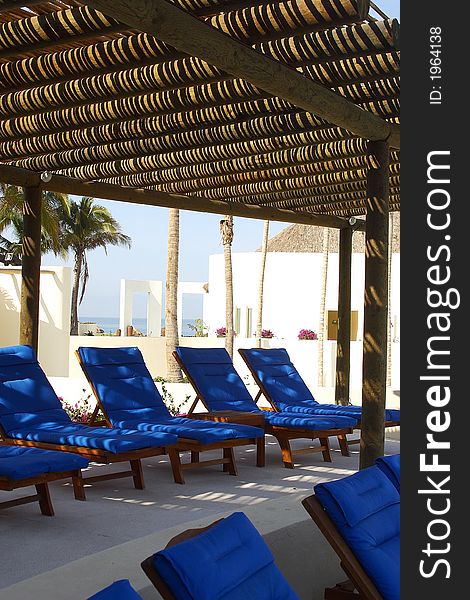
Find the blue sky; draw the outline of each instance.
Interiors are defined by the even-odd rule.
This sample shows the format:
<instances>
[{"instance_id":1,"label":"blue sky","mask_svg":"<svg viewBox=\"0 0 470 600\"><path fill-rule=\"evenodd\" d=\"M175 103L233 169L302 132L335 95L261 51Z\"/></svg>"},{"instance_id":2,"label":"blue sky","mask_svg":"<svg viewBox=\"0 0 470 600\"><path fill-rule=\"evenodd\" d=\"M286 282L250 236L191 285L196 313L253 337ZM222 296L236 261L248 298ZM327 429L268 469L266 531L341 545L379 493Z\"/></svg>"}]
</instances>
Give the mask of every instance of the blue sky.
<instances>
[{"instance_id":1,"label":"blue sky","mask_svg":"<svg viewBox=\"0 0 470 600\"><path fill-rule=\"evenodd\" d=\"M100 200L95 201L100 204L107 207L119 222L124 232L132 238L132 246L130 250L123 248L109 247L107 255L101 248L88 254L90 277L86 294L79 311L81 318L92 316L116 317L119 313L119 294L120 278L165 280L167 259L167 227L168 209L136 205ZM219 233L220 216L186 211L180 211L180 281L208 281L208 256L222 251ZM258 220L235 218L233 252L250 251L260 247L263 233L263 222ZM200 316L200 301L188 297L184 305L184 318L196 318ZM137 296L135 300L134 316L139 317L145 316L145 303ZM48 254L43 260L44 265L63 265L65 261ZM270 230L273 235L288 225L284 223L272 223ZM73 266L70 258L65 264Z\"/></svg>"},{"instance_id":2,"label":"blue sky","mask_svg":"<svg viewBox=\"0 0 470 600\"><path fill-rule=\"evenodd\" d=\"M80 317L116 317L119 313L119 293L120 279L152 279L165 281L167 253L167 209L155 207L142 206L101 200L96 201L107 207L122 226L123 232L132 237L132 246L131 250L111 247L106 255L104 251L100 249L88 254L90 277L86 294L79 311ZM222 251L219 233L219 224L220 216L186 211L181 211L180 254L180 281L206 281L208 277L208 256ZM233 252L253 251L260 246L263 232L263 221L235 218ZM376 4L391 17L400 17L400 5L398 0L377 0ZM196 318L200 316L200 300L188 298L184 305L184 318ZM135 301L134 312L136 317L145 316L145 305L142 299L137 297ZM43 260L43 265L63 265L64 261L48 254ZM270 235L274 235L285 228L288 224L271 222ZM72 266L70 258L65 264Z\"/></svg>"}]
</instances>

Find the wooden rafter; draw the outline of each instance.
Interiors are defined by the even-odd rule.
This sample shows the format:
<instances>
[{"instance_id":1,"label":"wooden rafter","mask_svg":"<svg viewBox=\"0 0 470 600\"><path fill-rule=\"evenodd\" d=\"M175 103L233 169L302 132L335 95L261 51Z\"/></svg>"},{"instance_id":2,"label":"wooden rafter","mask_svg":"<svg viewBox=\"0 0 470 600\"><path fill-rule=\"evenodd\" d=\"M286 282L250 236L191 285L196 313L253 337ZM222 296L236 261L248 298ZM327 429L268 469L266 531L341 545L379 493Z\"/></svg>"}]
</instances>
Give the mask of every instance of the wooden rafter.
<instances>
[{"instance_id":1,"label":"wooden rafter","mask_svg":"<svg viewBox=\"0 0 470 600\"><path fill-rule=\"evenodd\" d=\"M87 183L65 177L54 175L45 183L39 173L22 169L17 167L0 164L0 181L14 185L29 187L38 186L43 190L79 195L146 205L150 205L223 215L228 214L235 216L264 220L274 220L291 223L298 223L337 228L346 227L348 221L332 216L272 208L265 208L255 205L250 205L242 203L213 200L199 196L190 197L145 189L136 189L96 182Z\"/></svg>"}]
</instances>

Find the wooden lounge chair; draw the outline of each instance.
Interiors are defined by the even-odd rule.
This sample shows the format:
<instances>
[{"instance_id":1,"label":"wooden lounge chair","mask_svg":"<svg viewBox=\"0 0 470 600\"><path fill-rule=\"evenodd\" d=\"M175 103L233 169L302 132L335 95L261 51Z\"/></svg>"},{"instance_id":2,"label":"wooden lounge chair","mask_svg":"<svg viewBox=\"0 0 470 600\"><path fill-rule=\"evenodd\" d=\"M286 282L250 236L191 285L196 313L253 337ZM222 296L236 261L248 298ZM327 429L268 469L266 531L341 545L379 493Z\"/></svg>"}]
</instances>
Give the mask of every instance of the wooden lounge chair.
<instances>
[{"instance_id":1,"label":"wooden lounge chair","mask_svg":"<svg viewBox=\"0 0 470 600\"><path fill-rule=\"evenodd\" d=\"M232 475L237 475L233 447L259 443L264 447L264 429L250 426L189 419L170 415L156 386L146 366L140 350L136 347L110 348L99 348L81 347L75 352L80 365L91 386L97 401L97 407L102 410L108 426L130 429L147 432L166 432L178 435L178 441L170 455L175 481L184 484L183 470L204 466L220 464ZM222 458L200 461L199 456L200 452L222 449ZM191 451L191 462L182 464L180 457L180 452ZM258 466L264 466L264 462L259 459Z\"/></svg>"},{"instance_id":2,"label":"wooden lounge chair","mask_svg":"<svg viewBox=\"0 0 470 600\"><path fill-rule=\"evenodd\" d=\"M337 415L347 416L356 419L355 429L361 429L362 406L344 406L318 403L291 361L287 351L283 348L263 349L253 348L251 349L239 349L239 353L246 364L259 388L256 401L263 395L274 410L305 415L318 415L322 416ZM385 427L396 426L400 424L400 410L386 409L385 414ZM337 437L343 455L349 456L349 445L360 443L358 439L348 440L346 436L341 435Z\"/></svg>"},{"instance_id":3,"label":"wooden lounge chair","mask_svg":"<svg viewBox=\"0 0 470 600\"><path fill-rule=\"evenodd\" d=\"M400 497L398 491L390 480L376 465L340 480L315 485L315 494L303 500L303 505L338 556L342 567L349 579L325 591L325 600L400 600L400 548L399 544L400 530Z\"/></svg>"},{"instance_id":4,"label":"wooden lounge chair","mask_svg":"<svg viewBox=\"0 0 470 600\"><path fill-rule=\"evenodd\" d=\"M283 463L286 468L294 468L293 455L315 452L321 452L325 461L332 461L328 437L351 433L356 420L341 416L308 416L262 411L258 408L234 367L229 355L224 348L196 348L178 347L173 355L196 391L196 398L188 412L192 413L200 400L209 412L208 418L218 418L219 413L232 415L235 420L239 414L243 418L252 415L264 415L265 431L275 437L280 445ZM291 439L319 439L320 446L292 450L290 443Z\"/></svg>"},{"instance_id":5,"label":"wooden lounge chair","mask_svg":"<svg viewBox=\"0 0 470 600\"><path fill-rule=\"evenodd\" d=\"M72 453L56 452L31 448L20 448L12 446L0 446L0 490L9 491L34 485L36 489L36 494L22 497L7 501L0 502L0 509L8 508L38 501L41 513L47 516L54 516L54 511L48 487L48 482L69 478L73 478L74 488L78 487L81 476L81 469L88 467L88 460Z\"/></svg>"},{"instance_id":6,"label":"wooden lounge chair","mask_svg":"<svg viewBox=\"0 0 470 600\"><path fill-rule=\"evenodd\" d=\"M65 411L35 357L33 349L28 346L14 346L0 349L0 439L7 445L25 446L76 453L94 462L105 464L130 461L130 471L110 473L84 478L74 478L74 492L77 499L85 499L83 482L92 483L103 480L132 476L136 489L144 489L144 479L140 460L147 457L161 455L171 448L177 442L177 436L165 433L149 433L99 427L90 427L73 423Z\"/></svg>"},{"instance_id":7,"label":"wooden lounge chair","mask_svg":"<svg viewBox=\"0 0 470 600\"><path fill-rule=\"evenodd\" d=\"M165 549L144 560L141 564L142 568L164 600L180 600L184 598L202 598L202 589L206 598L214 599L223 597L238 598L252 598L258 600L299 600L297 596L276 566L272 555L265 542L247 517L242 513L234 513L227 518L218 520L207 527L187 530L170 540Z\"/></svg>"}]
</instances>

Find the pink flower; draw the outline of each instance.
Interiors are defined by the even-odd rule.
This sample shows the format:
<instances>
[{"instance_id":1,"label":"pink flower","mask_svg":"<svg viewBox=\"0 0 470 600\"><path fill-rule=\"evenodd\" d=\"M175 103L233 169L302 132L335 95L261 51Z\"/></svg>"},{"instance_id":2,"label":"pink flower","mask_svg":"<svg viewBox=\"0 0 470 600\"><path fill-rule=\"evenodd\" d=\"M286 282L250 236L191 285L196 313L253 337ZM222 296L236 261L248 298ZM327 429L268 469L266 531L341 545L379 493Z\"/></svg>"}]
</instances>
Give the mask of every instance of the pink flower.
<instances>
[{"instance_id":1,"label":"pink flower","mask_svg":"<svg viewBox=\"0 0 470 600\"><path fill-rule=\"evenodd\" d=\"M307 329L301 329L298 334L298 339L301 340L316 340L318 339L318 335L313 330Z\"/></svg>"}]
</instances>

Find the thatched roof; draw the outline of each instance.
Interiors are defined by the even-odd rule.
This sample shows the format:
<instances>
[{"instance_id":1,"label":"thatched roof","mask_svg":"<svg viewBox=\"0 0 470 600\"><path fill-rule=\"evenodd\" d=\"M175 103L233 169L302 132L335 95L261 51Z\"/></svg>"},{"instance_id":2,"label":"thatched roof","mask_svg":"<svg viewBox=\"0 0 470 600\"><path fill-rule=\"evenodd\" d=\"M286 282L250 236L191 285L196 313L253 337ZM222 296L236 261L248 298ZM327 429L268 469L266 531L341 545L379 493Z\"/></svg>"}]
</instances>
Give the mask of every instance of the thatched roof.
<instances>
[{"instance_id":1,"label":"thatched roof","mask_svg":"<svg viewBox=\"0 0 470 600\"><path fill-rule=\"evenodd\" d=\"M278 0L269 3L256 0L148 0L148 14L164 14L161 19L132 11L132 1L54 0L47 2L0 0L0 166L36 173L47 173L47 190L64 191L66 182L86 182L90 195L170 206L170 201L202 211L226 202L244 216L261 213L254 206L281 218L285 209L302 221L341 227L346 216L363 214L367 172L377 161L367 154L367 139L384 139L398 136L399 110L399 25L395 19L378 20L368 15L369 0ZM399 151L392 149L390 156L390 207L399 211ZM4 182L32 186L37 180L4 168ZM123 195L106 185L140 191ZM329 99L320 105L319 96Z\"/></svg>"},{"instance_id":2,"label":"thatched roof","mask_svg":"<svg viewBox=\"0 0 470 600\"><path fill-rule=\"evenodd\" d=\"M286 252L315 253L323 251L323 244L325 228L298 224L294 224L289 226L268 241L268 252ZM393 241L392 252L400 252L400 213L391 213L391 227L390 232L393 237ZM329 229L329 252L339 252L339 231L335 229ZM364 232L355 232L353 239L353 252L364 252Z\"/></svg>"}]
</instances>

